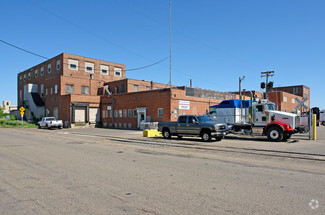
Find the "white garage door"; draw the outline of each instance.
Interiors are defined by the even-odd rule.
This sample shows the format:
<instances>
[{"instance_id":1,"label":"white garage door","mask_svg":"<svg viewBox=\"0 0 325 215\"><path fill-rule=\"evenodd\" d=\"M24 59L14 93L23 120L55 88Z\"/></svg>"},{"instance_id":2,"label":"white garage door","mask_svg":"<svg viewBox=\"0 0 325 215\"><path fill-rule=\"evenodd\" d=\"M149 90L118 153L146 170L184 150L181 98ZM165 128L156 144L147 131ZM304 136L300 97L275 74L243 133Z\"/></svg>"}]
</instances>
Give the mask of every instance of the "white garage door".
<instances>
[{"instance_id":1,"label":"white garage door","mask_svg":"<svg viewBox=\"0 0 325 215\"><path fill-rule=\"evenodd\" d=\"M100 115L99 108L89 108L89 119L90 123L99 123L100 121Z\"/></svg>"},{"instance_id":2,"label":"white garage door","mask_svg":"<svg viewBox=\"0 0 325 215\"><path fill-rule=\"evenodd\" d=\"M75 117L75 122L85 122L85 112L86 114L85 108L76 108L75 111L75 115L74 113Z\"/></svg>"}]
</instances>

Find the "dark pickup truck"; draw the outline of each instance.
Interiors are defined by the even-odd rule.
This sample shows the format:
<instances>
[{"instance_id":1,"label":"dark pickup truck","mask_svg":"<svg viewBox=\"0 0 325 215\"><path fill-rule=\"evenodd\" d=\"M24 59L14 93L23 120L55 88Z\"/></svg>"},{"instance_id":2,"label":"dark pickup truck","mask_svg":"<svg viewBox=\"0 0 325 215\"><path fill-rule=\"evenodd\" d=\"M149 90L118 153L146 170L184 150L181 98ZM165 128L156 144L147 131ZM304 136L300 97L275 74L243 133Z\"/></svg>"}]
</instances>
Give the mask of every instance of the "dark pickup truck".
<instances>
[{"instance_id":1,"label":"dark pickup truck","mask_svg":"<svg viewBox=\"0 0 325 215\"><path fill-rule=\"evenodd\" d=\"M227 129L227 125L218 123L211 121L208 117L204 116L188 115L183 115L179 117L177 122L159 122L158 126L158 130L162 132L163 137L167 139L171 138L171 136L176 136L180 139L184 136L196 136L201 137L203 141L211 141L212 136L218 141L222 139L226 133Z\"/></svg>"}]
</instances>

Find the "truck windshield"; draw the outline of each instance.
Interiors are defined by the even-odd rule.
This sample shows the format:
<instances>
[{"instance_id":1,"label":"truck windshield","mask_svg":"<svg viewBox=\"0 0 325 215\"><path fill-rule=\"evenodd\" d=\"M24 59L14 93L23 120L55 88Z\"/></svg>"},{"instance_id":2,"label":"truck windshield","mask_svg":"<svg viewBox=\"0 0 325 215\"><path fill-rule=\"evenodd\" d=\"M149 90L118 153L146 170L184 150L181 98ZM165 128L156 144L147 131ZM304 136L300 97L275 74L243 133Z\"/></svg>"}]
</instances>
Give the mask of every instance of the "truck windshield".
<instances>
[{"instance_id":1,"label":"truck windshield","mask_svg":"<svg viewBox=\"0 0 325 215\"><path fill-rule=\"evenodd\" d=\"M50 121L55 120L55 118L47 118L46 121Z\"/></svg>"},{"instance_id":2,"label":"truck windshield","mask_svg":"<svg viewBox=\"0 0 325 215\"><path fill-rule=\"evenodd\" d=\"M201 122L206 122L211 121L208 117L204 116L199 116L197 117L200 123Z\"/></svg>"},{"instance_id":3,"label":"truck windshield","mask_svg":"<svg viewBox=\"0 0 325 215\"><path fill-rule=\"evenodd\" d=\"M273 104L268 104L268 110L275 110L275 105Z\"/></svg>"}]
</instances>

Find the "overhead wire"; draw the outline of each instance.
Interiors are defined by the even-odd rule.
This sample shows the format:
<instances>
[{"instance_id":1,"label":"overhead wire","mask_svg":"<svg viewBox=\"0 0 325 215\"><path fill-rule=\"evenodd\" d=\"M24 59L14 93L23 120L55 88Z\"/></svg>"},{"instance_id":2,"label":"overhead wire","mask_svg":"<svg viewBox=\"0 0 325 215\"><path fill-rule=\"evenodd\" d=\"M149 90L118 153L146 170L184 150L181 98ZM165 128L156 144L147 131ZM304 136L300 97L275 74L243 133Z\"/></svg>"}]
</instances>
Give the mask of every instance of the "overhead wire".
<instances>
[{"instance_id":1,"label":"overhead wire","mask_svg":"<svg viewBox=\"0 0 325 215\"><path fill-rule=\"evenodd\" d=\"M30 54L43 58L47 60L50 60L50 58L45 57L41 55L35 53L27 50L23 48L17 46L13 44L0 39L0 43L1 42L15 48ZM170 57L165 57L167 58L163 58L163 59L151 64L144 66L136 68L121 70L124 71L133 71L142 69L150 67L158 64L164 61ZM84 67L78 66L78 68L86 69L86 67ZM64 63L62 62L63 65L69 65L68 63ZM101 71L100 69L96 69L94 68L95 71Z\"/></svg>"}]
</instances>

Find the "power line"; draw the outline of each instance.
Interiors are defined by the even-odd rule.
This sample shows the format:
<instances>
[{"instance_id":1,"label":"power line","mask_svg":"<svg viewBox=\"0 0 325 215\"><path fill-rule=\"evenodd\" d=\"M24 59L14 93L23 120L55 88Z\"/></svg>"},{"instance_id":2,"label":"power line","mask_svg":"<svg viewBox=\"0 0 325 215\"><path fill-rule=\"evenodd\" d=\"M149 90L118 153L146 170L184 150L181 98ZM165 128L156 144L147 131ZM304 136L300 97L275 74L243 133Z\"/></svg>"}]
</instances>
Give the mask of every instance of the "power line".
<instances>
[{"instance_id":1,"label":"power line","mask_svg":"<svg viewBox=\"0 0 325 215\"><path fill-rule=\"evenodd\" d=\"M98 38L111 44L115 46L131 53L138 56L143 58L149 61L153 61L152 60L136 52L126 48L104 37L83 27L82 26L71 21L41 6L29 0L25 0L28 2L39 8L56 17L78 28L83 31L88 33Z\"/></svg>"},{"instance_id":2,"label":"power line","mask_svg":"<svg viewBox=\"0 0 325 215\"><path fill-rule=\"evenodd\" d=\"M8 42L1 40L0 41L0 42L4 43L15 48L28 53L34 55L48 60L49 58L43 56L27 50L19 47Z\"/></svg>"},{"instance_id":3,"label":"power line","mask_svg":"<svg viewBox=\"0 0 325 215\"><path fill-rule=\"evenodd\" d=\"M4 43L15 48L28 53L45 59L49 60L50 58L45 57L41 55L35 53L22 48L7 42L2 40L0 40L0 42ZM152 64L136 68L125 70L123 71L133 71L142 69L150 67L160 63L164 61L170 57L167 57L163 59L156 62ZM79 68L86 69L86 67L79 67L78 65ZM61 62L63 63L61 64L68 65L69 65L69 64ZM100 69L96 69L94 68L95 72L96 70L101 71Z\"/></svg>"}]
</instances>

